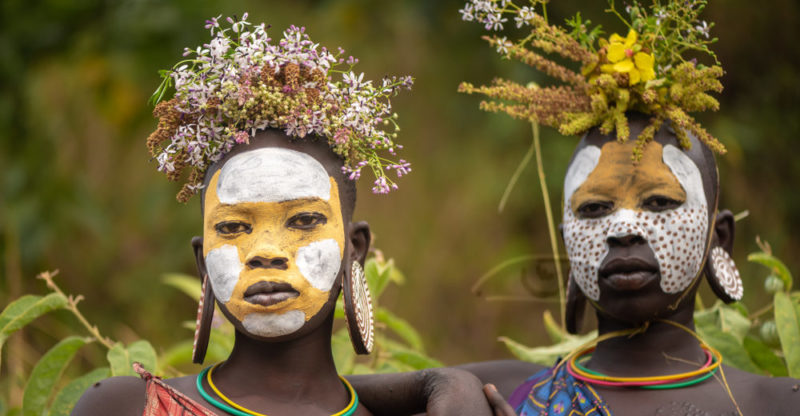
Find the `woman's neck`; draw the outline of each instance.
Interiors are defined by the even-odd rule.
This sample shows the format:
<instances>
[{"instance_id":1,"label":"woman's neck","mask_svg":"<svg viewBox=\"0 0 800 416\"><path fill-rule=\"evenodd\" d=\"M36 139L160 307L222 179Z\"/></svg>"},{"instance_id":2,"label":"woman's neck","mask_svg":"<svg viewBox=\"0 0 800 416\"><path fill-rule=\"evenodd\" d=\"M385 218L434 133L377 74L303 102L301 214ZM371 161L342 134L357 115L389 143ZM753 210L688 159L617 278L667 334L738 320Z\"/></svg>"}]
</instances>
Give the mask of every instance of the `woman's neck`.
<instances>
[{"instance_id":1,"label":"woman's neck","mask_svg":"<svg viewBox=\"0 0 800 416\"><path fill-rule=\"evenodd\" d=\"M683 329L662 321L651 321L643 332L615 337L598 343L590 361L587 365L591 368L609 375L629 377L655 376L679 373L696 368L705 361L705 355L698 340L690 333ZM615 331L635 329L641 327L606 317L598 313L598 331L601 336ZM693 307L683 307L664 319L681 325L694 331L693 316Z\"/></svg>"},{"instance_id":2,"label":"woman's neck","mask_svg":"<svg viewBox=\"0 0 800 416\"><path fill-rule=\"evenodd\" d=\"M213 371L213 380L216 387L232 400L235 396L243 399L239 404L257 411L262 407L266 409L274 408L276 402L283 406L316 404L321 408L342 409L347 402L348 394L338 377L331 350L332 315L311 333L296 339L280 342L266 342L253 339L237 331L233 350L227 360Z\"/></svg>"}]
</instances>

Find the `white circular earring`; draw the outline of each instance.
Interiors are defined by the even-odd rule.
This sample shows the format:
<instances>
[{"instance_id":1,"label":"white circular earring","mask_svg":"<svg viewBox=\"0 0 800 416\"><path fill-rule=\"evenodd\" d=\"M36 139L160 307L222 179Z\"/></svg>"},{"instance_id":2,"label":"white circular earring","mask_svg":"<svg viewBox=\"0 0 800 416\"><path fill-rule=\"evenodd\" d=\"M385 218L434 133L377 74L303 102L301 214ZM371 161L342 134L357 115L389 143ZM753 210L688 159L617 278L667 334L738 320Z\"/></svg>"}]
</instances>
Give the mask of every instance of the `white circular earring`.
<instances>
[{"instance_id":1,"label":"white circular earring","mask_svg":"<svg viewBox=\"0 0 800 416\"><path fill-rule=\"evenodd\" d=\"M357 354L368 354L373 350L374 336L374 329L373 314L371 298L364 270L358 261L353 261L348 273L345 273L345 281L343 287L343 294L345 318L348 328L351 341Z\"/></svg>"},{"instance_id":2,"label":"white circular earring","mask_svg":"<svg viewBox=\"0 0 800 416\"><path fill-rule=\"evenodd\" d=\"M711 250L708 261L709 269L707 275L709 282L716 293L726 302L731 302L741 300L743 293L743 284L738 269L729 254L721 247L717 246ZM720 290L726 296L721 296Z\"/></svg>"}]
</instances>

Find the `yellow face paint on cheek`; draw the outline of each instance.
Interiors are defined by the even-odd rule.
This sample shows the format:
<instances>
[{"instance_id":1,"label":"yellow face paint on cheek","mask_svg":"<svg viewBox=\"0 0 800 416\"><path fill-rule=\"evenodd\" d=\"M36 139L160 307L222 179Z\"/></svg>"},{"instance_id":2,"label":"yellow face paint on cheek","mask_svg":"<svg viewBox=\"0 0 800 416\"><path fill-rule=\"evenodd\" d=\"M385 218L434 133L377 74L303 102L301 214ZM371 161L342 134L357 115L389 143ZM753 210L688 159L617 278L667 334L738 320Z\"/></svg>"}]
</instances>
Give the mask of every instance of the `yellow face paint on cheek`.
<instances>
[{"instance_id":1,"label":"yellow face paint on cheek","mask_svg":"<svg viewBox=\"0 0 800 416\"><path fill-rule=\"evenodd\" d=\"M217 192L220 170L213 175L206 192L204 227L204 254L215 295L225 306L228 311L246 327L252 325L256 334L266 336L291 332L316 315L327 302L341 266L344 249L344 229L337 183L333 178L327 177L330 193L330 201L317 198L305 198L276 202L241 202L233 204L220 204ZM248 289L261 282L270 282L278 285L288 298L273 304L265 305L248 302Z\"/></svg>"}]
</instances>

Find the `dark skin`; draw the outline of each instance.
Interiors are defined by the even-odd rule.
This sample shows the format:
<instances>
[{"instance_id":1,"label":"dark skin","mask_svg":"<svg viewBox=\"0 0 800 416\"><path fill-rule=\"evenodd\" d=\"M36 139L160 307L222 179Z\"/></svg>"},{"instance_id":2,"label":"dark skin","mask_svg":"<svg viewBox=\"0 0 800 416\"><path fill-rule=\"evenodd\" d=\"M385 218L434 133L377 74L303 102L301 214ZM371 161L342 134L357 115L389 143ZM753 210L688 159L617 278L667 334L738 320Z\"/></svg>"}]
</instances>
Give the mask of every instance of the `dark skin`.
<instances>
[{"instance_id":1,"label":"dark skin","mask_svg":"<svg viewBox=\"0 0 800 416\"><path fill-rule=\"evenodd\" d=\"M234 348L227 360L213 372L214 384L238 404L256 412L272 415L330 415L345 408L350 397L338 377L331 351L331 338L334 308L340 291L344 267L354 261L364 263L370 243L369 226L364 222L350 222L355 202L354 186L341 175L342 162L330 149L325 140L292 140L280 131L268 130L257 134L248 145L238 145L207 172L207 181L231 156L260 147L282 147L306 153L314 157L337 182L344 225L346 247L341 269L325 305L299 330L292 334L270 338L261 338L245 331L241 323L218 301L222 311L236 328ZM355 377L351 380L360 397L360 403L355 414L362 416L373 414L410 414L428 411L432 415L461 415L476 411L489 415L489 405L483 396L466 394L482 387L477 378L466 371L454 369L441 369L412 373L392 375L394 383L384 386ZM73 409L72 415L107 415L112 408L115 415L141 415L144 409L145 382L137 377L123 376L103 380L87 390ZM201 397L195 385L196 375L164 380L168 384L211 411L221 415L225 414ZM434 390L448 397L468 397L453 406L420 400ZM199 273L203 276L207 273L201 237L194 237L192 245ZM204 389L219 400L204 380Z\"/></svg>"},{"instance_id":2,"label":"dark skin","mask_svg":"<svg viewBox=\"0 0 800 416\"><path fill-rule=\"evenodd\" d=\"M623 377L636 377L673 374L694 370L705 361L705 356L697 339L687 332L658 320L669 320L693 329L694 301L700 275L684 293L668 294L659 289L658 279L636 290L620 290L602 281L603 266L612 260L652 264L655 260L652 250L642 238L619 238L609 242L609 253L600 266L600 296L598 302L591 302L596 312L600 336L615 331L639 328L650 321L647 331L631 336L616 337L599 343L586 367L605 374ZM696 385L677 389L652 390L595 386L615 415L719 415L744 414L795 415L800 405L799 380L788 378L773 378L752 374L723 365L724 374L736 404L732 400L718 376ZM709 207L710 247L721 247L730 253L733 247L734 219L730 211L722 210L715 214L718 187L713 156L700 142L692 138L692 149L684 151L700 170ZM494 404L500 396L508 398L516 387L540 368L530 364L512 361L494 361L461 366L477 375L483 382L496 384L500 393L487 392ZM577 150L589 145L601 146L612 139L595 131L583 139ZM673 133L664 127L655 138L660 143L678 145ZM631 124L632 138L644 127L644 120L634 119Z\"/></svg>"},{"instance_id":3,"label":"dark skin","mask_svg":"<svg viewBox=\"0 0 800 416\"><path fill-rule=\"evenodd\" d=\"M215 385L238 404L257 412L277 415L286 414L330 415L346 407L349 399L348 392L339 379L333 361L330 342L333 320L333 309L340 290L344 265L354 261L364 262L370 242L369 226L363 222L352 223L349 219L353 206L345 206L347 198L341 198L341 209L345 218L345 254L339 274L326 303L301 329L291 334L273 338L261 338L244 332L240 322L218 303L228 319L232 321L236 329L234 348L227 360L213 372ZM73 415L95 415L106 414L111 405L119 415L141 415L144 407L145 382L137 377L115 377L103 381L90 388L82 397L73 411ZM307 153L319 161L336 180L339 187L344 190L344 181L340 173L341 161L329 150L326 144L312 141L289 142L286 136L276 131L260 132L248 145L239 145L206 173L209 178L233 155L260 147L283 147ZM210 410L223 414L202 398L195 386L196 375L167 379L167 383ZM203 238L196 237L191 241L200 275L207 275L203 252ZM359 406L355 414L371 415L367 407ZM216 396L204 380L205 390Z\"/></svg>"}]
</instances>

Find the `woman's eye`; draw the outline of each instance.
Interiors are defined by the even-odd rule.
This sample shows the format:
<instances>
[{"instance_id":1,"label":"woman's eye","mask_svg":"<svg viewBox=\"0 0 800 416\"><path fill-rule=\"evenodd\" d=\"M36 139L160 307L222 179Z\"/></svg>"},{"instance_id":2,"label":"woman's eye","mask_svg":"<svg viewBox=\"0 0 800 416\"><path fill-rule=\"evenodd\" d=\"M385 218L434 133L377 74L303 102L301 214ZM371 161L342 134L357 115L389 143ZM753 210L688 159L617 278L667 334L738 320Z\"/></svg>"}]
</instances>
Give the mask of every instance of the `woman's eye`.
<instances>
[{"instance_id":1,"label":"woman's eye","mask_svg":"<svg viewBox=\"0 0 800 416\"><path fill-rule=\"evenodd\" d=\"M613 211L615 205L611 202L605 201L591 201L582 204L578 207L577 212L581 218L597 218L608 214Z\"/></svg>"},{"instance_id":2,"label":"woman's eye","mask_svg":"<svg viewBox=\"0 0 800 416\"><path fill-rule=\"evenodd\" d=\"M318 225L326 224L327 218L323 214L317 213L301 213L294 216L287 221L287 226L291 228L302 229L311 229Z\"/></svg>"},{"instance_id":3,"label":"woman's eye","mask_svg":"<svg viewBox=\"0 0 800 416\"><path fill-rule=\"evenodd\" d=\"M672 199L664 196L657 195L647 198L642 204L643 208L651 211L658 212L673 209L679 207L683 202Z\"/></svg>"},{"instance_id":4,"label":"woman's eye","mask_svg":"<svg viewBox=\"0 0 800 416\"><path fill-rule=\"evenodd\" d=\"M242 222L224 222L218 223L215 227L216 231L220 234L236 234L244 232L245 233L250 233L252 229L249 224Z\"/></svg>"}]
</instances>

